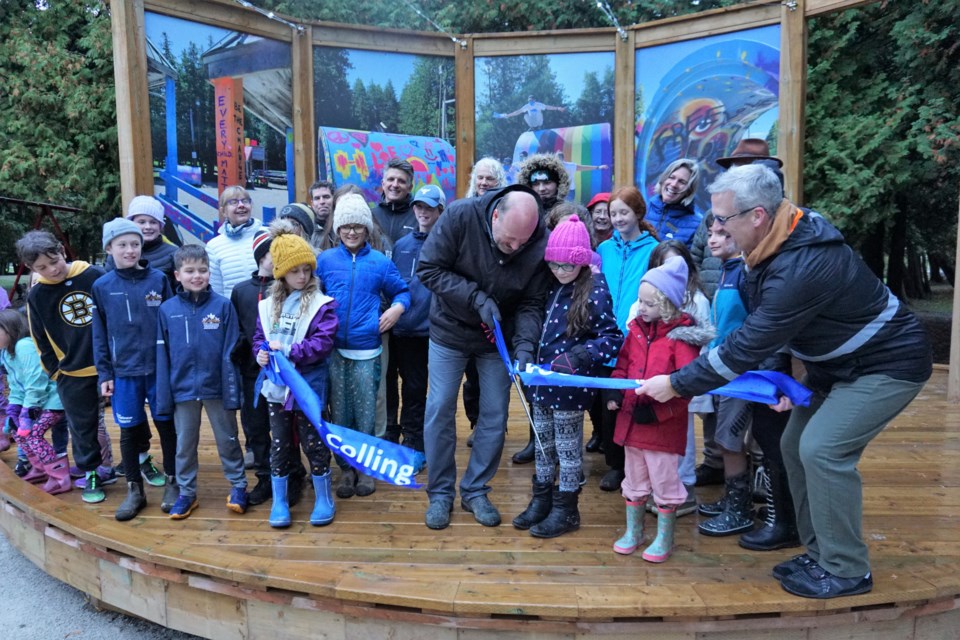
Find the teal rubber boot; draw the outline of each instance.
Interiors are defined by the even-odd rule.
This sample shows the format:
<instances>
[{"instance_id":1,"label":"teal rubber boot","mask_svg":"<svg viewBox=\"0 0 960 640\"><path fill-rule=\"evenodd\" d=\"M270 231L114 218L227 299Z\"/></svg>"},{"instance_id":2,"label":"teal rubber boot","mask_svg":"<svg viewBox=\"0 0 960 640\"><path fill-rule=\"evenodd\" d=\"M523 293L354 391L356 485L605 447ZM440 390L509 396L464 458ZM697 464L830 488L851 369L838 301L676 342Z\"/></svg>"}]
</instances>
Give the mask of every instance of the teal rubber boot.
<instances>
[{"instance_id":1,"label":"teal rubber boot","mask_svg":"<svg viewBox=\"0 0 960 640\"><path fill-rule=\"evenodd\" d=\"M677 515L675 506L666 507L658 506L657 535L651 545L646 548L642 554L644 560L654 563L661 563L667 560L672 553L674 541L674 534Z\"/></svg>"},{"instance_id":2,"label":"teal rubber boot","mask_svg":"<svg viewBox=\"0 0 960 640\"><path fill-rule=\"evenodd\" d=\"M616 553L626 555L632 554L643 541L644 536L643 531L644 505L645 499L637 501L626 501L626 521L627 529L623 536L614 543L613 549Z\"/></svg>"}]
</instances>

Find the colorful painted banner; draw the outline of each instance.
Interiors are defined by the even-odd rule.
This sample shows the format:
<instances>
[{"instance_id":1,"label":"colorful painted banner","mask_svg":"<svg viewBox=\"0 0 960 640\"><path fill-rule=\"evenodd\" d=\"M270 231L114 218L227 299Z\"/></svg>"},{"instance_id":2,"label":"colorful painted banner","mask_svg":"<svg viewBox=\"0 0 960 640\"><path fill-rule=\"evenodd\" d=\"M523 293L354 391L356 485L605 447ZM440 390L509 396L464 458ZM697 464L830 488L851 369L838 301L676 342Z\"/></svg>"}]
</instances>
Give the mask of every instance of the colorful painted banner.
<instances>
[{"instance_id":1,"label":"colorful painted banner","mask_svg":"<svg viewBox=\"0 0 960 640\"><path fill-rule=\"evenodd\" d=\"M357 471L384 482L417 490L423 486L414 482L414 476L423 467L424 454L409 448L324 421L319 397L283 354L278 352L270 352L270 364L263 369L263 374L275 384L287 386L304 414L317 430L325 444Z\"/></svg>"},{"instance_id":2,"label":"colorful painted banner","mask_svg":"<svg viewBox=\"0 0 960 640\"><path fill-rule=\"evenodd\" d=\"M365 198L372 203L379 202L382 177L390 158L398 157L410 162L415 169L413 192L428 183L442 188L449 203L456 198L456 157L454 148L445 140L437 138L324 127L320 127L318 137L318 167L320 179L331 180L336 187L345 184L354 184L363 190Z\"/></svg>"},{"instance_id":3,"label":"colorful painted banner","mask_svg":"<svg viewBox=\"0 0 960 640\"><path fill-rule=\"evenodd\" d=\"M531 131L524 132L518 139L515 145L511 166L517 167L529 155L537 153L562 153L562 158L571 178L571 189L567 199L573 201L586 203L597 193L612 191L613 155L610 123L599 123L579 126Z\"/></svg>"},{"instance_id":4,"label":"colorful painted banner","mask_svg":"<svg viewBox=\"0 0 960 640\"><path fill-rule=\"evenodd\" d=\"M214 104L215 108L217 174L218 194L231 185L246 185L244 149L245 144L244 131L243 87L242 78L222 77L211 80L215 90Z\"/></svg>"}]
</instances>

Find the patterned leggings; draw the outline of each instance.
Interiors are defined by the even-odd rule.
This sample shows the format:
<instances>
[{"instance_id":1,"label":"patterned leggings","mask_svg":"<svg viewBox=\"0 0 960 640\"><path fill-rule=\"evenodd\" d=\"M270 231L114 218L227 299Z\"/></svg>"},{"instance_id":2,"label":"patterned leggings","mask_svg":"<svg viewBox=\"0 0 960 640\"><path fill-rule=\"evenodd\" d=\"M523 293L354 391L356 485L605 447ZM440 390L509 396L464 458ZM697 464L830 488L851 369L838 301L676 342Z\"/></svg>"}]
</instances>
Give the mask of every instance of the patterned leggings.
<instances>
[{"instance_id":1,"label":"patterned leggings","mask_svg":"<svg viewBox=\"0 0 960 640\"><path fill-rule=\"evenodd\" d=\"M294 460L299 458L293 435L295 421L300 444L310 464L311 475L317 476L324 475L330 469L331 451L321 439L317 430L300 410L285 411L281 403L268 403L270 429L271 433L270 463L272 476L287 477L294 469Z\"/></svg>"},{"instance_id":2,"label":"patterned leggings","mask_svg":"<svg viewBox=\"0 0 960 640\"><path fill-rule=\"evenodd\" d=\"M381 360L379 356L366 360L351 360L334 351L330 358L330 422L370 435L374 434L376 414L377 395L380 381ZM337 463L343 469L350 468L348 464L338 456Z\"/></svg>"},{"instance_id":3,"label":"patterned leggings","mask_svg":"<svg viewBox=\"0 0 960 640\"><path fill-rule=\"evenodd\" d=\"M583 428L583 410L569 411L555 410L545 406L533 404L533 415L535 430L542 447L535 445L535 459L537 482L554 484L555 470L558 463L560 468L560 491L571 492L579 490L579 480L582 466Z\"/></svg>"},{"instance_id":4,"label":"patterned leggings","mask_svg":"<svg viewBox=\"0 0 960 640\"><path fill-rule=\"evenodd\" d=\"M27 455L35 458L43 464L52 463L57 457L54 447L45 440L44 436L47 431L66 419L64 411L56 410L43 410L27 437L18 438L18 443Z\"/></svg>"}]
</instances>

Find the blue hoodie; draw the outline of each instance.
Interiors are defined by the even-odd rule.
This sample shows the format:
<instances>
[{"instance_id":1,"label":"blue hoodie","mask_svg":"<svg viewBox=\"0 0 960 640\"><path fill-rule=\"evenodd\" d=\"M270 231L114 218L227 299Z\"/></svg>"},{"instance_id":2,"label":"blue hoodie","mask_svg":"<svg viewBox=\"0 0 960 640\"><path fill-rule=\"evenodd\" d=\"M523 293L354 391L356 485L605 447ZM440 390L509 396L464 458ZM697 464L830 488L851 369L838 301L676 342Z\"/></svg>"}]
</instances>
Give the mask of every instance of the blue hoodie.
<instances>
[{"instance_id":1,"label":"blue hoodie","mask_svg":"<svg viewBox=\"0 0 960 640\"><path fill-rule=\"evenodd\" d=\"M427 337L429 333L429 315L432 298L432 292L423 285L416 274L416 270L420 255L420 251L429 233L415 231L404 236L397 241L393 249L392 260L397 267L403 280L408 284L411 300L410 305L402 315L393 328L393 335L400 337Z\"/></svg>"},{"instance_id":2,"label":"blue hoodie","mask_svg":"<svg viewBox=\"0 0 960 640\"><path fill-rule=\"evenodd\" d=\"M623 241L618 231L614 231L612 238L599 245L598 252L602 261L602 272L606 278L614 306L614 312L618 326L625 336L628 332L627 327L630 308L637 298L641 277L648 270L650 255L659 242L647 231L642 231L638 237L629 242Z\"/></svg>"},{"instance_id":3,"label":"blue hoodie","mask_svg":"<svg viewBox=\"0 0 960 640\"><path fill-rule=\"evenodd\" d=\"M181 288L176 295L163 303L160 308L157 332L157 414L174 414L174 404L193 400L222 399L225 410L240 409L240 383L239 370L230 357L240 338L236 312L228 299L211 291L209 287L195 299Z\"/></svg>"}]
</instances>

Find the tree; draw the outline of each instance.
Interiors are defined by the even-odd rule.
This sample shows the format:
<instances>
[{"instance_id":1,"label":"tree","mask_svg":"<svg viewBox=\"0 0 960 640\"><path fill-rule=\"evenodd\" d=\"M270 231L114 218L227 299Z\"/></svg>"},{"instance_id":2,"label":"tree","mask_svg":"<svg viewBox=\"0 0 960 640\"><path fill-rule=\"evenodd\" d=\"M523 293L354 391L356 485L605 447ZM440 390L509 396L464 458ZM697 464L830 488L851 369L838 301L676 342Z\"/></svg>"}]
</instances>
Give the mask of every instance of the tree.
<instances>
[{"instance_id":1,"label":"tree","mask_svg":"<svg viewBox=\"0 0 960 640\"><path fill-rule=\"evenodd\" d=\"M355 128L353 121L354 110L352 96L347 80L347 73L352 68L347 51L341 48L321 47L314 47L314 98L315 120L317 126L324 126L344 128Z\"/></svg>"},{"instance_id":2,"label":"tree","mask_svg":"<svg viewBox=\"0 0 960 640\"><path fill-rule=\"evenodd\" d=\"M449 59L418 57L412 73L402 92L399 105L398 130L408 135L441 136L441 102L454 97L455 90L453 61ZM453 108L449 105L442 105L447 110L448 140L453 140Z\"/></svg>"}]
</instances>

